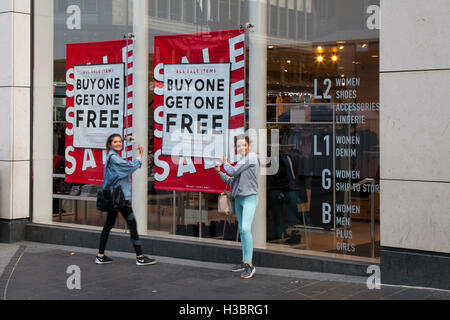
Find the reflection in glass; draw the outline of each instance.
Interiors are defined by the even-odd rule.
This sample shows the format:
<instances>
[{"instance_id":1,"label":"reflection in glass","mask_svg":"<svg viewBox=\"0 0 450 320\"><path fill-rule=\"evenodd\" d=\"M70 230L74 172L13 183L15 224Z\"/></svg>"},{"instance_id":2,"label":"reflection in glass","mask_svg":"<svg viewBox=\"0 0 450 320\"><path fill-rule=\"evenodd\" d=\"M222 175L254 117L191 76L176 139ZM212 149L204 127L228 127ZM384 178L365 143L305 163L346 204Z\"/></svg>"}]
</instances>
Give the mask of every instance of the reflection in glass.
<instances>
[{"instance_id":1,"label":"reflection in glass","mask_svg":"<svg viewBox=\"0 0 450 320\"><path fill-rule=\"evenodd\" d=\"M268 129L280 129L279 172L275 175L267 177L267 241L276 248L305 249L316 251L371 257L372 241L370 232L373 213L375 221L375 240L379 239L379 189L378 113L379 31L367 27L367 6L380 4L378 0L359 1L309 0L282 1L267 0L267 115ZM97 211L89 193L95 191L91 186L68 185L63 182L64 168L64 107L66 43L72 43L117 40L132 31L132 0L114 0L109 2L87 1L54 0L54 74L55 90L54 115L54 221L102 226L105 217ZM155 190L153 151L153 87L149 86L148 229L163 234L238 241L235 217L217 213L217 195ZM149 83L153 83L153 39L154 35L177 34L235 29L249 21L249 0L195 0L171 1L149 0L150 45L149 54ZM81 12L80 29L68 29L66 9L71 5L79 5ZM125 223L120 215L116 227L125 229ZM375 179L373 183L365 179Z\"/></svg>"}]
</instances>

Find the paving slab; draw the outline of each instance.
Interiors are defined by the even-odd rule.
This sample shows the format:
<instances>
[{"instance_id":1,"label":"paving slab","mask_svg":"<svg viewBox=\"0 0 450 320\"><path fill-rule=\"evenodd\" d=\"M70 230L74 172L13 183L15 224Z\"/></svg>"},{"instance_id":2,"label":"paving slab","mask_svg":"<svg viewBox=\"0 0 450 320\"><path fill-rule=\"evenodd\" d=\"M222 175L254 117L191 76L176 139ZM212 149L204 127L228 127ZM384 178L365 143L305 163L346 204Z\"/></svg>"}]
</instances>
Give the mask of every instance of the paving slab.
<instances>
[{"instance_id":1,"label":"paving slab","mask_svg":"<svg viewBox=\"0 0 450 320\"><path fill-rule=\"evenodd\" d=\"M439 290L412 288L397 286L384 286L379 290L369 290L366 285L366 278L314 273L310 272L256 267L257 271L254 279L241 280L238 273L229 272L230 265L162 257L155 257L158 264L147 266L135 266L135 254L119 252L106 252L113 259L113 263L105 265L95 265L94 260L96 250L92 249L51 245L29 242L22 242L12 246L0 246L0 249L7 248L0 254L4 271L0 279L0 292L2 299L13 300L223 300L231 301L244 300L375 300L383 299L396 300L450 299L450 292ZM68 266L77 266L80 271L80 289L69 289L68 284L73 283L74 275L68 271Z\"/></svg>"},{"instance_id":2,"label":"paving slab","mask_svg":"<svg viewBox=\"0 0 450 320\"><path fill-rule=\"evenodd\" d=\"M0 243L0 278L2 275L4 270L9 263L11 259L20 247L17 245Z\"/></svg>"}]
</instances>

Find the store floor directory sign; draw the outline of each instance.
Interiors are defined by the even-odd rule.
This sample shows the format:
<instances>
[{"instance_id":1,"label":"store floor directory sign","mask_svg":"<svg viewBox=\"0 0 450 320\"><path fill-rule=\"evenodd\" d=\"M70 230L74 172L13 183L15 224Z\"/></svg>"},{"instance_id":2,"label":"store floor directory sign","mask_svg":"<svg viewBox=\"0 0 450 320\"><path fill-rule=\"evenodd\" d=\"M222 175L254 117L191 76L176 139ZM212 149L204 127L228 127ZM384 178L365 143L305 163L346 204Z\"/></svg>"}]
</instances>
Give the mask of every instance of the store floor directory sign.
<instances>
[{"instance_id":1,"label":"store floor directory sign","mask_svg":"<svg viewBox=\"0 0 450 320\"><path fill-rule=\"evenodd\" d=\"M66 121L65 178L66 182L89 184L103 184L103 166L105 159L105 142L108 136L115 133L125 136L132 134L132 73L133 67L132 60L132 42L124 40L103 42L72 44L67 44L66 77ZM123 158L130 158L132 153L132 147L124 145Z\"/></svg>"},{"instance_id":2,"label":"store floor directory sign","mask_svg":"<svg viewBox=\"0 0 450 320\"><path fill-rule=\"evenodd\" d=\"M236 158L234 147L234 136L244 132L245 47L243 29L213 32L155 37L154 80L155 102L154 106L155 132L155 189L191 191L196 192L223 192L225 185L214 171L214 165L224 155L233 162Z\"/></svg>"}]
</instances>

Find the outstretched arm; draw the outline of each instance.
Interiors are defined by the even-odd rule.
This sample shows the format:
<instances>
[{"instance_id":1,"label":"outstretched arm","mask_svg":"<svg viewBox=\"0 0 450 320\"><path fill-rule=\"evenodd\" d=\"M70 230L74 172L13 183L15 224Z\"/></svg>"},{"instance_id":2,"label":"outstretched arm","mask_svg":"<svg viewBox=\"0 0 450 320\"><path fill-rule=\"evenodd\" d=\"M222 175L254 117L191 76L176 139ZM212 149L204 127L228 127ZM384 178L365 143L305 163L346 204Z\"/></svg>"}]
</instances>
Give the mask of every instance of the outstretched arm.
<instances>
[{"instance_id":1,"label":"outstretched arm","mask_svg":"<svg viewBox=\"0 0 450 320\"><path fill-rule=\"evenodd\" d=\"M222 172L218 172L219 175L221 179L222 180L229 185L233 185L232 184L234 180L234 177L231 177Z\"/></svg>"},{"instance_id":2,"label":"outstretched arm","mask_svg":"<svg viewBox=\"0 0 450 320\"><path fill-rule=\"evenodd\" d=\"M232 185L232 183L234 179L235 178L231 177L220 171L220 165L218 164L216 164L215 167L216 172L218 173L221 179L222 180L226 183L230 185Z\"/></svg>"},{"instance_id":3,"label":"outstretched arm","mask_svg":"<svg viewBox=\"0 0 450 320\"><path fill-rule=\"evenodd\" d=\"M142 159L141 159L143 152L143 147L139 145L139 157L132 161L127 161L118 156L115 155L111 156L110 161L119 169L119 173L120 179L127 176L131 174L142 166Z\"/></svg>"},{"instance_id":4,"label":"outstretched arm","mask_svg":"<svg viewBox=\"0 0 450 320\"><path fill-rule=\"evenodd\" d=\"M235 166L233 166L225 160L224 165L224 169L228 175L229 174L231 176L235 176L239 174L248 168L256 165L258 160L256 154L251 153L246 157L244 161L238 161Z\"/></svg>"}]
</instances>

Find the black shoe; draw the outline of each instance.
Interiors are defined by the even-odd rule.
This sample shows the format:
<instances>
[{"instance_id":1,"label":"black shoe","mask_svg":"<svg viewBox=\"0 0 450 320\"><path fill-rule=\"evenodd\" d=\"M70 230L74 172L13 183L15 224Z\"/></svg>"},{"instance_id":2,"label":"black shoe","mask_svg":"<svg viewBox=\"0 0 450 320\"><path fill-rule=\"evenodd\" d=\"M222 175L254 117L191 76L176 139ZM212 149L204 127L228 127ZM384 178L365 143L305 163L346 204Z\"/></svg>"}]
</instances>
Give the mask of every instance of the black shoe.
<instances>
[{"instance_id":1,"label":"black shoe","mask_svg":"<svg viewBox=\"0 0 450 320\"><path fill-rule=\"evenodd\" d=\"M241 279L248 279L253 277L255 273L256 269L254 265L251 268L249 264L245 264L245 269L243 273L240 276Z\"/></svg>"},{"instance_id":2,"label":"black shoe","mask_svg":"<svg viewBox=\"0 0 450 320\"><path fill-rule=\"evenodd\" d=\"M245 270L245 266L243 262L240 262L242 263L236 265L232 267L230 271L233 272L241 272Z\"/></svg>"},{"instance_id":3,"label":"black shoe","mask_svg":"<svg viewBox=\"0 0 450 320\"><path fill-rule=\"evenodd\" d=\"M149 258L145 256L138 258L136 258L136 265L152 265L156 263L156 260Z\"/></svg>"},{"instance_id":4,"label":"black shoe","mask_svg":"<svg viewBox=\"0 0 450 320\"><path fill-rule=\"evenodd\" d=\"M96 256L95 263L98 264L104 264L111 263L113 260L105 255L102 257Z\"/></svg>"}]
</instances>

